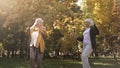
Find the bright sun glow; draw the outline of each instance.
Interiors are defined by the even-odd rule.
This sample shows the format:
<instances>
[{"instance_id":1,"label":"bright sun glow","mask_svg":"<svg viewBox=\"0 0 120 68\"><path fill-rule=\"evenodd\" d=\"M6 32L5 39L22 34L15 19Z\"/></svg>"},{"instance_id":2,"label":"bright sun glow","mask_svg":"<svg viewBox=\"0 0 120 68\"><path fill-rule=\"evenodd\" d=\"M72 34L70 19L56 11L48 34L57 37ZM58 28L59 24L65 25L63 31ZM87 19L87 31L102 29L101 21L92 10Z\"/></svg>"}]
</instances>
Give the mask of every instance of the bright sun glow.
<instances>
[{"instance_id":1,"label":"bright sun glow","mask_svg":"<svg viewBox=\"0 0 120 68\"><path fill-rule=\"evenodd\" d=\"M80 9L83 9L84 5L84 0L78 0L79 1L75 3L82 8Z\"/></svg>"},{"instance_id":2,"label":"bright sun glow","mask_svg":"<svg viewBox=\"0 0 120 68\"><path fill-rule=\"evenodd\" d=\"M9 4L7 0L0 0L0 8L6 8L10 5Z\"/></svg>"},{"instance_id":3,"label":"bright sun glow","mask_svg":"<svg viewBox=\"0 0 120 68\"><path fill-rule=\"evenodd\" d=\"M82 6L81 5L83 1L84 0L78 0L78 2L76 3L78 6Z\"/></svg>"},{"instance_id":4,"label":"bright sun glow","mask_svg":"<svg viewBox=\"0 0 120 68\"><path fill-rule=\"evenodd\" d=\"M12 8L15 3L15 0L0 0L0 12L2 10L7 11Z\"/></svg>"}]
</instances>

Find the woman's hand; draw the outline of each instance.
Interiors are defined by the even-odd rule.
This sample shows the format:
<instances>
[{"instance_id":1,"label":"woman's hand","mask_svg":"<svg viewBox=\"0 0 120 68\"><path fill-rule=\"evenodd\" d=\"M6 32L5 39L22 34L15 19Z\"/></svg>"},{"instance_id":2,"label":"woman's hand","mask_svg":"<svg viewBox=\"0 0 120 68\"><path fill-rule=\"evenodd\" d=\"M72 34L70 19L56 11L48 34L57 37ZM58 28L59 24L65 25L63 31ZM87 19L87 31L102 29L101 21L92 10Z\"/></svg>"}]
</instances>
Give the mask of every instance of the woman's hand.
<instances>
[{"instance_id":1,"label":"woman's hand","mask_svg":"<svg viewBox=\"0 0 120 68\"><path fill-rule=\"evenodd\" d=\"M41 26L40 28L42 31L46 31L46 27L45 26Z\"/></svg>"}]
</instances>

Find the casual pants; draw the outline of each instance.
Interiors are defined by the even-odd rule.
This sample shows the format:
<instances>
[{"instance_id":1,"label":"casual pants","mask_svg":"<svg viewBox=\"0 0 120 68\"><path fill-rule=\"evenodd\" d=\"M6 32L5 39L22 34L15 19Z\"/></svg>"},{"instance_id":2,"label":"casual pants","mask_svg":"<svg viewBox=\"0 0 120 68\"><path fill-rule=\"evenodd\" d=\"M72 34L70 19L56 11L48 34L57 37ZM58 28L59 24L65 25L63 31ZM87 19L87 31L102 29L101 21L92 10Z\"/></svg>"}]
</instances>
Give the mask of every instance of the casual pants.
<instances>
[{"instance_id":1,"label":"casual pants","mask_svg":"<svg viewBox=\"0 0 120 68\"><path fill-rule=\"evenodd\" d=\"M42 58L43 58L43 54L41 54L39 49L34 47L30 47L30 68L41 68Z\"/></svg>"},{"instance_id":2,"label":"casual pants","mask_svg":"<svg viewBox=\"0 0 120 68\"><path fill-rule=\"evenodd\" d=\"M88 60L89 55L91 54L93 50L91 44L83 44L83 49L81 58L82 60L82 64L83 68L91 68Z\"/></svg>"}]
</instances>

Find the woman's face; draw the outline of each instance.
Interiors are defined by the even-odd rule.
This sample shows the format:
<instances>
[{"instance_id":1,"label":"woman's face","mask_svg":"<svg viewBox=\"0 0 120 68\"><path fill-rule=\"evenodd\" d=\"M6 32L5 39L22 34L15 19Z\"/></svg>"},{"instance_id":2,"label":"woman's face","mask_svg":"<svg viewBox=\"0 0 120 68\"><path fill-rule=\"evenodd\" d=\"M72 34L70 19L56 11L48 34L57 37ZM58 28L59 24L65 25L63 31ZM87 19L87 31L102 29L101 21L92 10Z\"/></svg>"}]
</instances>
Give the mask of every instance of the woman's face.
<instances>
[{"instance_id":1,"label":"woman's face","mask_svg":"<svg viewBox=\"0 0 120 68\"><path fill-rule=\"evenodd\" d=\"M89 22L85 22L85 26L88 27L90 27L90 23Z\"/></svg>"},{"instance_id":2,"label":"woman's face","mask_svg":"<svg viewBox=\"0 0 120 68\"><path fill-rule=\"evenodd\" d=\"M44 25L43 24L39 19L36 25L36 26L40 27Z\"/></svg>"}]
</instances>

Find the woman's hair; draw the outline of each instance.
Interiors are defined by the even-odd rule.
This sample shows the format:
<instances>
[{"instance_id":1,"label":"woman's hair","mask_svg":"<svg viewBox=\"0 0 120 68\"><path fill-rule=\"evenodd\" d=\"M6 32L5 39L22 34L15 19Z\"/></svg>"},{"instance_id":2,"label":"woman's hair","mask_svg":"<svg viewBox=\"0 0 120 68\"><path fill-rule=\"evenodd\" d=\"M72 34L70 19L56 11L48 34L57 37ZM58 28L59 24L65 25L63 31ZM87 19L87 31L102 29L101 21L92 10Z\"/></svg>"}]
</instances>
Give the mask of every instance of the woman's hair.
<instances>
[{"instance_id":1,"label":"woman's hair","mask_svg":"<svg viewBox=\"0 0 120 68\"><path fill-rule=\"evenodd\" d=\"M89 22L91 27L92 26L95 24L92 18L87 18L86 20L85 18L85 23L88 22Z\"/></svg>"},{"instance_id":2,"label":"woman's hair","mask_svg":"<svg viewBox=\"0 0 120 68\"><path fill-rule=\"evenodd\" d=\"M37 18L34 23L30 28L31 29L35 27L38 22L39 21L43 23L44 22L42 18Z\"/></svg>"}]
</instances>

